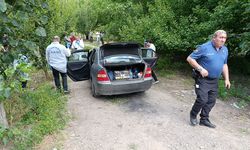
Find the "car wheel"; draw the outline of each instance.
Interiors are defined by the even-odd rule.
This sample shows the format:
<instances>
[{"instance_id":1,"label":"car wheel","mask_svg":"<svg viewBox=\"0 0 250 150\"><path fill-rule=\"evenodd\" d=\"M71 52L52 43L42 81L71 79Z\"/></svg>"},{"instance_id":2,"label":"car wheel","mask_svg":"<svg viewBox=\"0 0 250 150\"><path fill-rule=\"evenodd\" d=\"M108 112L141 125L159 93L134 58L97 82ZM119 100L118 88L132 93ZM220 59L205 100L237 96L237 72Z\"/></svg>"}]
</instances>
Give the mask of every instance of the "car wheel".
<instances>
[{"instance_id":1,"label":"car wheel","mask_svg":"<svg viewBox=\"0 0 250 150\"><path fill-rule=\"evenodd\" d=\"M91 89L92 95L93 97L97 97L98 95L96 93L95 87L93 82L91 82Z\"/></svg>"}]
</instances>

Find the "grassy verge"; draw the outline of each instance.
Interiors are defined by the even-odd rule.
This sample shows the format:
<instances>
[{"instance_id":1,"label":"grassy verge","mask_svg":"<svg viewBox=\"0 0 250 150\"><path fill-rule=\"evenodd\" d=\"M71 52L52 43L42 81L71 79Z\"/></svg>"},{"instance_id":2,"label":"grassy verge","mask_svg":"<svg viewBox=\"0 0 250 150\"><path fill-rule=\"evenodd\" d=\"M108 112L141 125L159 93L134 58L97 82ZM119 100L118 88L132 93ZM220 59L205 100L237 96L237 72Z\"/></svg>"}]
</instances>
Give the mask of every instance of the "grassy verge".
<instances>
[{"instance_id":1,"label":"grassy verge","mask_svg":"<svg viewBox=\"0 0 250 150\"><path fill-rule=\"evenodd\" d=\"M20 95L15 95L12 100L5 102L5 106L10 126L9 130L1 128L0 133L0 138L3 144L8 144L12 145L13 149L26 150L31 149L38 143L42 140L44 136L52 133L64 127L67 121L67 117L65 114L65 104L67 100L65 96L53 89L51 85L47 83L38 86L36 90L27 90L23 91Z\"/></svg>"},{"instance_id":2,"label":"grassy verge","mask_svg":"<svg viewBox=\"0 0 250 150\"><path fill-rule=\"evenodd\" d=\"M236 107L240 108L244 108L245 107L250 103L249 88L245 86L244 85L243 87L241 83L235 84L235 82L231 82L231 88L229 90L225 88L224 84L224 80L220 80L219 83L219 97L223 100L228 100L232 98L234 98L238 99L237 104L236 102Z\"/></svg>"}]
</instances>

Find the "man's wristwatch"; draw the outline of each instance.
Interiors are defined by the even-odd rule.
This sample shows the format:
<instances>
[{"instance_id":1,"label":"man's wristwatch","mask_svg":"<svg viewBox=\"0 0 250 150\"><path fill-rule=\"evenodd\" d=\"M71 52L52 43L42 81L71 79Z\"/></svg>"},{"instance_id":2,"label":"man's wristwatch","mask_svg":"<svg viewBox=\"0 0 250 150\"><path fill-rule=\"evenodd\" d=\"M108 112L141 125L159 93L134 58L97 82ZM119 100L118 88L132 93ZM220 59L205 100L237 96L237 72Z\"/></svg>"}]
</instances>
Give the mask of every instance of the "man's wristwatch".
<instances>
[{"instance_id":1,"label":"man's wristwatch","mask_svg":"<svg viewBox=\"0 0 250 150\"><path fill-rule=\"evenodd\" d=\"M199 72L203 71L202 70L202 67L198 67L196 70Z\"/></svg>"}]
</instances>

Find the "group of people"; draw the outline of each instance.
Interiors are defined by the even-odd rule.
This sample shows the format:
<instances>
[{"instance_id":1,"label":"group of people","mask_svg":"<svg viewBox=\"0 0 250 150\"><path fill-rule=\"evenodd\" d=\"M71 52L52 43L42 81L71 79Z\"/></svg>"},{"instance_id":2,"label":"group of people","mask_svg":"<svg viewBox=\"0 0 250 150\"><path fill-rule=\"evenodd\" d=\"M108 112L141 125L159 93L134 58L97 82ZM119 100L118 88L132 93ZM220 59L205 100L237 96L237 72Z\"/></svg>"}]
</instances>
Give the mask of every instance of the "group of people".
<instances>
[{"instance_id":1,"label":"group of people","mask_svg":"<svg viewBox=\"0 0 250 150\"><path fill-rule=\"evenodd\" d=\"M71 51L78 50L83 50L84 48L84 43L81 35L80 34L76 35L75 34L73 31L70 35L71 36L67 36L66 31L64 34L64 41L65 45L62 45L60 42L60 37L58 36L54 36L53 39L52 43L46 48L46 59L50 67L51 67L54 80L56 86L59 91L61 91L60 75L61 75L62 81L63 92L66 94L70 93L69 92L67 81L67 56L68 58L71 54ZM100 38L99 36L97 40L101 40L101 36Z\"/></svg>"},{"instance_id":2,"label":"group of people","mask_svg":"<svg viewBox=\"0 0 250 150\"><path fill-rule=\"evenodd\" d=\"M199 125L206 126L212 128L217 127L209 120L209 114L211 110L214 106L216 102L216 98L218 93L218 81L222 73L225 80L225 87L229 89L231 85L229 79L229 71L227 63L228 53L228 48L224 45L228 34L223 30L217 30L213 35L211 40L201 45L187 57L187 62L194 68L195 76L195 90L197 97L195 102L190 112L190 122L192 126L196 126L198 123L197 116L200 112L200 120ZM59 43L60 39L58 36L55 36L52 43L47 47L46 52L46 57L49 64L52 68L53 74L57 88L60 89L59 72L61 75L63 80L62 84L64 90L67 94L68 90L66 72L66 67L67 61L66 57L70 55L70 50L65 47ZM149 39L144 46L156 52L155 45ZM155 82L159 82L154 72L152 70L152 75L155 81Z\"/></svg>"},{"instance_id":3,"label":"group of people","mask_svg":"<svg viewBox=\"0 0 250 150\"><path fill-rule=\"evenodd\" d=\"M83 50L84 48L84 43L82 37L83 36L79 34L77 35L76 36L74 32L73 32L69 35L71 36L67 36L67 33L64 33L64 39L65 47L73 50Z\"/></svg>"}]
</instances>

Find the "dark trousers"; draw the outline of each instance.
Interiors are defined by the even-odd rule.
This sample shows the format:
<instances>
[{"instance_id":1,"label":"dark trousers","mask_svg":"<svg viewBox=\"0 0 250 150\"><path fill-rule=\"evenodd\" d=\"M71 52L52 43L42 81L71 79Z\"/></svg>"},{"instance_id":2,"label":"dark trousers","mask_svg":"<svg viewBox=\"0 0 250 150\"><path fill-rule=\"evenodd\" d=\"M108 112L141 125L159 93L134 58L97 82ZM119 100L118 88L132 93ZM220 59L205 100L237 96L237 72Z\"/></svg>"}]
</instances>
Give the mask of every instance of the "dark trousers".
<instances>
[{"instance_id":1,"label":"dark trousers","mask_svg":"<svg viewBox=\"0 0 250 150\"><path fill-rule=\"evenodd\" d=\"M152 69L152 76L155 82L158 81L157 77L154 71Z\"/></svg>"},{"instance_id":2,"label":"dark trousers","mask_svg":"<svg viewBox=\"0 0 250 150\"><path fill-rule=\"evenodd\" d=\"M59 74L61 75L62 80L63 90L66 91L68 90L67 79L67 73L62 73L58 71L52 67L51 66L52 70L52 71L54 79L55 84L58 90L62 89L61 88Z\"/></svg>"},{"instance_id":3,"label":"dark trousers","mask_svg":"<svg viewBox=\"0 0 250 150\"><path fill-rule=\"evenodd\" d=\"M211 110L214 106L216 102L216 99L218 91L218 79L211 79L205 78L199 77L201 78L197 78L195 82L195 90L197 97L195 102L193 106L191 111L191 115L194 117L196 117L201 110L200 116L201 118L201 120L205 120L209 118L209 114Z\"/></svg>"}]
</instances>

